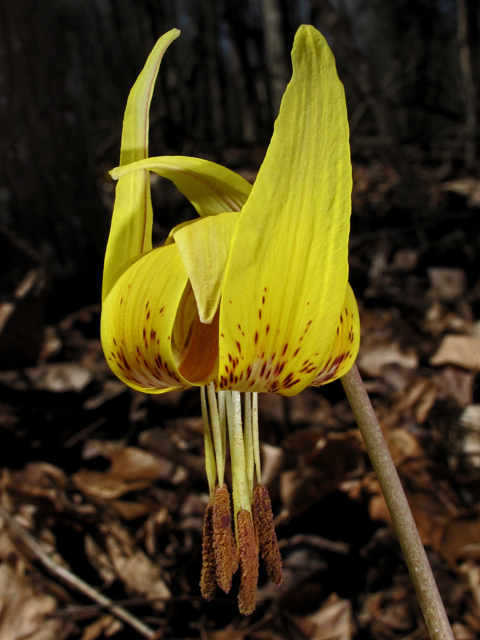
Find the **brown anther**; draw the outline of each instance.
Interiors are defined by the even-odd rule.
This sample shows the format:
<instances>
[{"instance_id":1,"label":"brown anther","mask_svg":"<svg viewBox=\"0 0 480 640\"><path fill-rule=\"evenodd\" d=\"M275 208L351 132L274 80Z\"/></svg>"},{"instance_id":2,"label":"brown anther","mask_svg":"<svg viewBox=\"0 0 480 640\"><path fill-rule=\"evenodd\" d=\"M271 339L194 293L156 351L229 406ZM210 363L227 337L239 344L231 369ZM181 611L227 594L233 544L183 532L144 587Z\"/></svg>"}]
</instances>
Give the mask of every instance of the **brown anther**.
<instances>
[{"instance_id":1,"label":"brown anther","mask_svg":"<svg viewBox=\"0 0 480 640\"><path fill-rule=\"evenodd\" d=\"M241 580L238 598L240 613L247 615L251 614L255 609L255 605L259 568L257 539L251 515L247 510L241 510L237 516L237 539L239 551L239 557L241 572Z\"/></svg>"},{"instance_id":2,"label":"brown anther","mask_svg":"<svg viewBox=\"0 0 480 640\"><path fill-rule=\"evenodd\" d=\"M211 600L215 597L217 581L216 578L216 568L214 542L213 523L213 516L214 508L210 502L205 510L203 535L202 558L202 567L200 584L201 594L206 600Z\"/></svg>"},{"instance_id":3,"label":"brown anther","mask_svg":"<svg viewBox=\"0 0 480 640\"><path fill-rule=\"evenodd\" d=\"M230 496L227 488L224 484L223 487L217 487L215 491L213 515L213 530L216 570L216 576L218 585L225 593L229 593L232 582L232 576L238 567L238 562L236 558L236 548L231 523L231 507Z\"/></svg>"},{"instance_id":4,"label":"brown anther","mask_svg":"<svg viewBox=\"0 0 480 640\"><path fill-rule=\"evenodd\" d=\"M257 485L254 490L253 499L253 516L258 536L260 550L265 564L267 573L272 582L278 586L282 583L282 562L274 526L271 503L267 489L264 485Z\"/></svg>"}]
</instances>

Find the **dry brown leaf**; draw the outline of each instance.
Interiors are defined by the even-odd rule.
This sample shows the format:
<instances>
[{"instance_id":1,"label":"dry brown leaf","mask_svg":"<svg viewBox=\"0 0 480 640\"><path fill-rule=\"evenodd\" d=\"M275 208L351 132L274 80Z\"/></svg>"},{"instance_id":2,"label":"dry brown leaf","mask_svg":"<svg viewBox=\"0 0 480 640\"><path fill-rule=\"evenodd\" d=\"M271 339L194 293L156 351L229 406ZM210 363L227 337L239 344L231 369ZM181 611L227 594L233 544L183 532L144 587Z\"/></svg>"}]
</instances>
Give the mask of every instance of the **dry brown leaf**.
<instances>
[{"instance_id":1,"label":"dry brown leaf","mask_svg":"<svg viewBox=\"0 0 480 640\"><path fill-rule=\"evenodd\" d=\"M106 535L106 546L108 554L117 575L125 585L126 590L130 593L144 596L148 599L159 599L151 604L155 610L164 610L164 600L169 598L170 592L161 575L161 571L158 565L154 564L146 554L137 547L131 544L126 544L121 541L128 538L128 533L117 524L113 532Z\"/></svg>"},{"instance_id":2,"label":"dry brown leaf","mask_svg":"<svg viewBox=\"0 0 480 640\"><path fill-rule=\"evenodd\" d=\"M80 392L92 381L93 377L92 371L87 367L74 363L63 362L59 363L46 364L24 369L21 372L16 370L0 372L0 381L11 388L20 391L24 391L33 387L34 389L57 393L74 392Z\"/></svg>"},{"instance_id":3,"label":"dry brown leaf","mask_svg":"<svg viewBox=\"0 0 480 640\"><path fill-rule=\"evenodd\" d=\"M443 556L452 564L456 564L458 560L462 555L466 555L472 545L478 545L480 540L480 518L472 520L464 518L460 518L447 525L443 541L440 549Z\"/></svg>"},{"instance_id":4,"label":"dry brown leaf","mask_svg":"<svg viewBox=\"0 0 480 640\"><path fill-rule=\"evenodd\" d=\"M472 371L480 371L480 337L475 337L463 335L448 335L444 337L438 350L430 360L430 364L434 366L440 366L446 364L453 364Z\"/></svg>"},{"instance_id":5,"label":"dry brown leaf","mask_svg":"<svg viewBox=\"0 0 480 640\"><path fill-rule=\"evenodd\" d=\"M374 377L380 376L384 367L393 364L409 369L417 369L419 365L419 359L416 350L412 347L401 348L397 342L390 342L385 344L367 345L361 347L357 362L358 366L364 374Z\"/></svg>"},{"instance_id":6,"label":"dry brown leaf","mask_svg":"<svg viewBox=\"0 0 480 640\"><path fill-rule=\"evenodd\" d=\"M158 479L164 478L166 470L170 471L173 467L170 463L146 451L133 447L116 447L102 451L103 455L107 455L111 461L111 467L105 473L87 469L80 469L73 477L74 482L80 490L89 495L105 499L112 499L117 498L129 492L145 488Z\"/></svg>"},{"instance_id":7,"label":"dry brown leaf","mask_svg":"<svg viewBox=\"0 0 480 640\"><path fill-rule=\"evenodd\" d=\"M27 577L16 570L7 563L3 563L0 567L0 637L4 640L60 640L66 637L70 624L64 620L51 618L57 607L56 598L40 593L33 587Z\"/></svg>"},{"instance_id":8,"label":"dry brown leaf","mask_svg":"<svg viewBox=\"0 0 480 640\"><path fill-rule=\"evenodd\" d=\"M468 206L473 207L480 207L480 182L478 179L471 177L466 177L446 182L441 185L442 190L445 191L455 193L466 197Z\"/></svg>"},{"instance_id":9,"label":"dry brown leaf","mask_svg":"<svg viewBox=\"0 0 480 640\"><path fill-rule=\"evenodd\" d=\"M466 288L466 275L463 269L451 267L431 267L426 270L432 287L428 293L431 298L445 302L452 302L460 298L464 295Z\"/></svg>"},{"instance_id":10,"label":"dry brown leaf","mask_svg":"<svg viewBox=\"0 0 480 640\"><path fill-rule=\"evenodd\" d=\"M107 638L111 637L115 634L123 629L123 625L119 620L108 614L107 614L87 626L84 630L80 640L95 640L103 634Z\"/></svg>"},{"instance_id":11,"label":"dry brown leaf","mask_svg":"<svg viewBox=\"0 0 480 640\"><path fill-rule=\"evenodd\" d=\"M283 444L286 450L296 451L298 458L298 463L295 469L284 471L280 476L280 493L284 509L284 516L295 516L306 510L314 503L338 488L349 476L360 473L363 469L363 444L358 430L352 430L343 434L331 433L324 436L318 429L304 429L288 436Z\"/></svg>"},{"instance_id":12,"label":"dry brown leaf","mask_svg":"<svg viewBox=\"0 0 480 640\"><path fill-rule=\"evenodd\" d=\"M352 618L352 606L349 600L341 599L335 593L330 595L317 612L305 617L294 616L293 620L304 636L310 640L351 640L356 630Z\"/></svg>"}]
</instances>

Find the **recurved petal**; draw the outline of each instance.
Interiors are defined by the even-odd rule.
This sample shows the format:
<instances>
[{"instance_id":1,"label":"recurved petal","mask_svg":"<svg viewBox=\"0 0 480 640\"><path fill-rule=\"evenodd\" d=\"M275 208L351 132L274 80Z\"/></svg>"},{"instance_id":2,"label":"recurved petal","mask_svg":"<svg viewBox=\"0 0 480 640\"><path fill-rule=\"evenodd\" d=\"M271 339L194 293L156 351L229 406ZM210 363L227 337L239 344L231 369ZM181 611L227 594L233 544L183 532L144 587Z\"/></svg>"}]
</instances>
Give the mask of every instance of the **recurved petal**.
<instances>
[{"instance_id":1,"label":"recurved petal","mask_svg":"<svg viewBox=\"0 0 480 640\"><path fill-rule=\"evenodd\" d=\"M239 214L235 212L228 212L195 220L192 224L180 226L173 231L173 237L178 247L185 268L189 277L195 296L201 323L210 324L214 318L219 305L231 241Z\"/></svg>"},{"instance_id":2,"label":"recurved petal","mask_svg":"<svg viewBox=\"0 0 480 640\"><path fill-rule=\"evenodd\" d=\"M340 378L347 373L354 363L358 353L360 342L360 325L358 308L356 300L350 285L348 283L344 304L340 313L340 317L333 345L327 361L320 367L316 374L311 386L319 386Z\"/></svg>"},{"instance_id":3,"label":"recurved petal","mask_svg":"<svg viewBox=\"0 0 480 640\"><path fill-rule=\"evenodd\" d=\"M153 213L151 204L149 175L147 171L136 171L124 176L117 185L115 203L105 260L102 299L106 297L125 266L131 259L152 248L151 240ZM173 29L160 38L148 58L145 66L130 92L125 113L122 133L120 165L125 165L146 158L148 154L149 109L155 81L162 58L167 48L180 33L177 29Z\"/></svg>"},{"instance_id":4,"label":"recurved petal","mask_svg":"<svg viewBox=\"0 0 480 640\"><path fill-rule=\"evenodd\" d=\"M153 171L159 175L172 181L183 195L187 197L201 216L209 216L229 211L240 211L247 199L253 186L239 175L222 166L212 162L198 158L179 156L165 156L148 158L127 166L120 166L111 171L112 178L118 179L137 171L141 169Z\"/></svg>"},{"instance_id":5,"label":"recurved petal","mask_svg":"<svg viewBox=\"0 0 480 640\"><path fill-rule=\"evenodd\" d=\"M178 360L172 342L175 325L188 280L177 248L175 244L146 253L133 263L120 277L103 303L101 323L101 339L106 359L113 372L130 387L148 393L157 393L190 386L178 370ZM189 330L186 323L180 336Z\"/></svg>"},{"instance_id":6,"label":"recurved petal","mask_svg":"<svg viewBox=\"0 0 480 640\"><path fill-rule=\"evenodd\" d=\"M320 366L327 360L334 339L348 280L348 245L351 187L351 172L348 122L343 87L338 78L332 53L322 35L312 27L302 26L297 33L292 53L293 75L285 93L270 146L249 198L241 213L233 236L220 307L220 339L219 388L234 387L241 391L267 391L290 395L296 394L311 382Z\"/></svg>"}]
</instances>

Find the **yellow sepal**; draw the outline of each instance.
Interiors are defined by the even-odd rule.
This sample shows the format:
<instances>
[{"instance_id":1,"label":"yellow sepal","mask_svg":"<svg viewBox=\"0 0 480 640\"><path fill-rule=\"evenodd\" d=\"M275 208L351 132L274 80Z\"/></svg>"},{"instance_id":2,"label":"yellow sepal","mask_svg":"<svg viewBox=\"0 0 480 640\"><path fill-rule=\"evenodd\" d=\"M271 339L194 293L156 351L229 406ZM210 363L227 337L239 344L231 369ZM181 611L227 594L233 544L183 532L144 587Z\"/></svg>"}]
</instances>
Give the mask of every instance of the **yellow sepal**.
<instances>
[{"instance_id":1,"label":"yellow sepal","mask_svg":"<svg viewBox=\"0 0 480 640\"><path fill-rule=\"evenodd\" d=\"M136 256L151 249L152 222L153 216L150 195L149 175L147 171L137 171L127 175L118 182L110 233L106 251L103 281L102 299L106 298L126 263ZM124 165L146 158L148 154L149 109L155 81L162 58L167 48L180 34L179 30L173 29L160 38L149 56L145 65L129 95L123 123L120 164Z\"/></svg>"},{"instance_id":2,"label":"yellow sepal","mask_svg":"<svg viewBox=\"0 0 480 640\"><path fill-rule=\"evenodd\" d=\"M172 181L183 195L187 197L195 208L200 216L210 216L229 211L240 211L247 199L253 186L239 175L222 166L212 162L198 158L179 156L165 156L148 158L127 166L120 166L111 171L111 175L115 179L137 172L141 169L153 171L159 175Z\"/></svg>"},{"instance_id":3,"label":"yellow sepal","mask_svg":"<svg viewBox=\"0 0 480 640\"><path fill-rule=\"evenodd\" d=\"M211 324L219 305L231 241L239 214L238 212L225 212L217 215L198 219L192 224L182 226L172 233L176 243L195 295L199 316L202 323Z\"/></svg>"}]
</instances>

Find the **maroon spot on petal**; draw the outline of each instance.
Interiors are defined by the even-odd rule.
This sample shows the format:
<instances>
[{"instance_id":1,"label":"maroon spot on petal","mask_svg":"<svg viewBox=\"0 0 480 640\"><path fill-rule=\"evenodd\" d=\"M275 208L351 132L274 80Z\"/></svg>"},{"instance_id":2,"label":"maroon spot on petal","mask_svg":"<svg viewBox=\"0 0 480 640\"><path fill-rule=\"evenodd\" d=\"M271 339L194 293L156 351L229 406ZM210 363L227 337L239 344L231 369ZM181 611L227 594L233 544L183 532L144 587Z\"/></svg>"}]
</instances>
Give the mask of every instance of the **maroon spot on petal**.
<instances>
[{"instance_id":1,"label":"maroon spot on petal","mask_svg":"<svg viewBox=\"0 0 480 640\"><path fill-rule=\"evenodd\" d=\"M247 381L250 377L252 372L252 367L249 365L247 368L247 375L246 379Z\"/></svg>"},{"instance_id":2,"label":"maroon spot on petal","mask_svg":"<svg viewBox=\"0 0 480 640\"><path fill-rule=\"evenodd\" d=\"M145 307L147 309L148 309L149 303L149 301L147 301Z\"/></svg>"},{"instance_id":3,"label":"maroon spot on petal","mask_svg":"<svg viewBox=\"0 0 480 640\"><path fill-rule=\"evenodd\" d=\"M340 321L343 325L343 317L344 316L340 315Z\"/></svg>"},{"instance_id":4,"label":"maroon spot on petal","mask_svg":"<svg viewBox=\"0 0 480 640\"><path fill-rule=\"evenodd\" d=\"M266 330L266 334L267 334L269 333L270 325L267 325Z\"/></svg>"},{"instance_id":5,"label":"maroon spot on petal","mask_svg":"<svg viewBox=\"0 0 480 640\"><path fill-rule=\"evenodd\" d=\"M231 354L228 354L228 358L230 362L232 362L232 358Z\"/></svg>"},{"instance_id":6,"label":"maroon spot on petal","mask_svg":"<svg viewBox=\"0 0 480 640\"><path fill-rule=\"evenodd\" d=\"M263 296L262 299L262 304L265 304L265 296Z\"/></svg>"},{"instance_id":7,"label":"maroon spot on petal","mask_svg":"<svg viewBox=\"0 0 480 640\"><path fill-rule=\"evenodd\" d=\"M150 310L149 310L146 317L147 319L148 320L150 316Z\"/></svg>"},{"instance_id":8,"label":"maroon spot on petal","mask_svg":"<svg viewBox=\"0 0 480 640\"><path fill-rule=\"evenodd\" d=\"M229 369L228 365L225 365L225 369L227 373L229 373Z\"/></svg>"},{"instance_id":9,"label":"maroon spot on petal","mask_svg":"<svg viewBox=\"0 0 480 640\"><path fill-rule=\"evenodd\" d=\"M262 316L262 312L260 308L259 310L259 318L260 320Z\"/></svg>"},{"instance_id":10,"label":"maroon spot on petal","mask_svg":"<svg viewBox=\"0 0 480 640\"><path fill-rule=\"evenodd\" d=\"M239 352L240 354L241 352L241 346L239 342L237 341L236 340L236 345Z\"/></svg>"},{"instance_id":11,"label":"maroon spot on petal","mask_svg":"<svg viewBox=\"0 0 480 640\"><path fill-rule=\"evenodd\" d=\"M233 383L234 377L234 376L233 372L231 372L229 377L230 383Z\"/></svg>"},{"instance_id":12,"label":"maroon spot on petal","mask_svg":"<svg viewBox=\"0 0 480 640\"><path fill-rule=\"evenodd\" d=\"M266 362L264 362L262 367L260 376L262 377L264 374L266 367Z\"/></svg>"},{"instance_id":13,"label":"maroon spot on petal","mask_svg":"<svg viewBox=\"0 0 480 640\"><path fill-rule=\"evenodd\" d=\"M123 302L123 296L120 301L120 306Z\"/></svg>"},{"instance_id":14,"label":"maroon spot on petal","mask_svg":"<svg viewBox=\"0 0 480 640\"><path fill-rule=\"evenodd\" d=\"M136 350L138 355L140 356L140 349L138 345L136 348Z\"/></svg>"},{"instance_id":15,"label":"maroon spot on petal","mask_svg":"<svg viewBox=\"0 0 480 640\"><path fill-rule=\"evenodd\" d=\"M162 314L164 311L164 307L165 309L164 305L159 311L159 314Z\"/></svg>"},{"instance_id":16,"label":"maroon spot on petal","mask_svg":"<svg viewBox=\"0 0 480 640\"><path fill-rule=\"evenodd\" d=\"M114 337L113 338L113 342L116 347L117 345L117 343Z\"/></svg>"},{"instance_id":17,"label":"maroon spot on petal","mask_svg":"<svg viewBox=\"0 0 480 640\"><path fill-rule=\"evenodd\" d=\"M283 356L284 356L288 348L288 343L286 343L283 350L282 355Z\"/></svg>"},{"instance_id":18,"label":"maroon spot on petal","mask_svg":"<svg viewBox=\"0 0 480 640\"><path fill-rule=\"evenodd\" d=\"M258 336L258 332L256 332L255 335L255 344L257 344Z\"/></svg>"}]
</instances>

